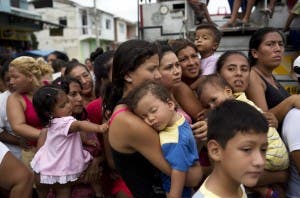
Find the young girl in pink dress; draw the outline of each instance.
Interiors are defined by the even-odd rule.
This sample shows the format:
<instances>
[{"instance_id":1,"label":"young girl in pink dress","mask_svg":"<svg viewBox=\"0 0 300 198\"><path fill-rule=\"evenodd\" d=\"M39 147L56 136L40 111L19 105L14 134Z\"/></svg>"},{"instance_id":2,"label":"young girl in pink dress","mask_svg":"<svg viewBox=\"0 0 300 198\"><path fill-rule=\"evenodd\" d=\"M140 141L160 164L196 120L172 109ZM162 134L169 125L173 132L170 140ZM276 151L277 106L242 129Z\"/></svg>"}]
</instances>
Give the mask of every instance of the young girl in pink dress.
<instances>
[{"instance_id":1,"label":"young girl in pink dress","mask_svg":"<svg viewBox=\"0 0 300 198\"><path fill-rule=\"evenodd\" d=\"M89 162L92 158L88 151L83 150L82 144L79 131L104 133L109 128L107 124L100 125L85 121L79 121L72 117L72 108L67 96L62 90L52 85L40 88L33 96L33 105L43 125L48 128L48 132L42 133L39 139L40 142L45 142L36 153L31 163L32 168L36 174L37 189L40 197L46 197L49 188L55 189L56 193L56 197L70 197L70 191L72 182L76 181L81 174L88 166Z\"/></svg>"}]
</instances>

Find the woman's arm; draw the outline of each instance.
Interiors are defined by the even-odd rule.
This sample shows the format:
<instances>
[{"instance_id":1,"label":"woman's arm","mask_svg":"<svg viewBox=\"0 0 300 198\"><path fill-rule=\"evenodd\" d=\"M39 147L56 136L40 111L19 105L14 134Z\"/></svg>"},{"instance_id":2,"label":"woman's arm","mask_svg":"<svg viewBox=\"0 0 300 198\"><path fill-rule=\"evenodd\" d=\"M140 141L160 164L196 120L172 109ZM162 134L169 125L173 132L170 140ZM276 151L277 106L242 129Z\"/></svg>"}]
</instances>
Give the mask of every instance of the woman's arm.
<instances>
[{"instance_id":1,"label":"woman's arm","mask_svg":"<svg viewBox=\"0 0 300 198\"><path fill-rule=\"evenodd\" d=\"M265 86L260 77L253 71L251 71L250 78L250 82L248 87L246 91L247 97L252 101L265 112L269 111L270 112L274 114L280 123L282 121L289 110L294 107L299 108L300 108L300 96L298 95L293 95L287 98L277 105L271 109L268 109L268 108L265 96Z\"/></svg>"},{"instance_id":2,"label":"woman's arm","mask_svg":"<svg viewBox=\"0 0 300 198\"><path fill-rule=\"evenodd\" d=\"M269 127L273 127L277 129L278 127L278 122L277 118L273 113L269 112L263 112L264 117L267 119L269 126Z\"/></svg>"},{"instance_id":3,"label":"woman's arm","mask_svg":"<svg viewBox=\"0 0 300 198\"><path fill-rule=\"evenodd\" d=\"M171 174L171 183L170 192L169 192L167 197L170 198L180 198L182 195L182 193L184 186L186 178L186 172L184 172L172 169Z\"/></svg>"},{"instance_id":4,"label":"woman's arm","mask_svg":"<svg viewBox=\"0 0 300 198\"><path fill-rule=\"evenodd\" d=\"M34 181L34 176L32 172L19 160L13 156L12 152L7 152L4 157L1 164L0 165L0 186L5 189L10 190L10 197L18 197L31 198L32 196L32 188Z\"/></svg>"},{"instance_id":5,"label":"woman's arm","mask_svg":"<svg viewBox=\"0 0 300 198\"><path fill-rule=\"evenodd\" d=\"M41 132L38 138L37 145L37 149L38 149L43 146L45 142L47 137L47 133L48 129L47 128L43 128L41 131Z\"/></svg>"},{"instance_id":6,"label":"woman's arm","mask_svg":"<svg viewBox=\"0 0 300 198\"><path fill-rule=\"evenodd\" d=\"M273 184L284 183L286 183L288 179L289 173L288 175L288 170L274 171L270 171L264 170L263 174L260 177L258 181L257 186L265 186Z\"/></svg>"},{"instance_id":7,"label":"woman's arm","mask_svg":"<svg viewBox=\"0 0 300 198\"><path fill-rule=\"evenodd\" d=\"M299 176L300 174L300 150L296 150L290 153L291 158L295 163Z\"/></svg>"},{"instance_id":8,"label":"woman's arm","mask_svg":"<svg viewBox=\"0 0 300 198\"><path fill-rule=\"evenodd\" d=\"M249 100L250 100L255 103L258 107L262 109L263 112L267 112L269 110L265 96L265 85L261 78L260 78L256 72L252 70L250 73L250 77L249 84L246 90L246 94Z\"/></svg>"},{"instance_id":9,"label":"woman's arm","mask_svg":"<svg viewBox=\"0 0 300 198\"><path fill-rule=\"evenodd\" d=\"M131 153L136 151L140 153L162 172L167 175L171 175L171 167L165 159L162 152L160 144L159 137L156 131L145 123L145 122L131 112L123 112L122 114L116 117L110 127L109 134L109 142L112 147L116 150L121 151L125 153ZM200 180L202 176L201 168L199 164L197 164L189 169L186 183L188 187L189 186L195 186Z\"/></svg>"},{"instance_id":10,"label":"woman's arm","mask_svg":"<svg viewBox=\"0 0 300 198\"><path fill-rule=\"evenodd\" d=\"M103 143L105 158L107 162L107 163L111 169L115 169L115 165L114 164L112 155L111 150L108 139L108 134L103 134Z\"/></svg>"},{"instance_id":11,"label":"woman's arm","mask_svg":"<svg viewBox=\"0 0 300 198\"><path fill-rule=\"evenodd\" d=\"M17 93L13 93L8 97L7 106L7 115L8 119L13 131L17 134L24 138L36 140L39 136L40 132L40 130L33 127L27 124L26 121L24 113L24 108L21 103L21 99L22 98L18 97Z\"/></svg>"},{"instance_id":12,"label":"woman's arm","mask_svg":"<svg viewBox=\"0 0 300 198\"><path fill-rule=\"evenodd\" d=\"M156 167L164 173L170 176L171 172L171 169L168 163L163 156L160 144L158 133L144 122L144 121L135 115L131 112L127 111L128 112L124 112L116 117L110 126L109 133L109 142L112 147L116 150L120 150L125 153L132 153L136 151L140 153L147 159Z\"/></svg>"},{"instance_id":13,"label":"woman's arm","mask_svg":"<svg viewBox=\"0 0 300 198\"><path fill-rule=\"evenodd\" d=\"M197 120L198 116L198 113L202 111L204 109L195 94L189 86L182 82L182 83L173 90L173 94L176 100L182 109L189 115L194 119L192 120Z\"/></svg>"},{"instance_id":14,"label":"woman's arm","mask_svg":"<svg viewBox=\"0 0 300 198\"><path fill-rule=\"evenodd\" d=\"M280 103L271 109L269 111L275 115L279 122L282 122L285 116L293 107L300 108L300 96L298 95L292 95L284 100Z\"/></svg>"},{"instance_id":15,"label":"woman's arm","mask_svg":"<svg viewBox=\"0 0 300 198\"><path fill-rule=\"evenodd\" d=\"M11 144L15 145L20 146L19 138L16 136L9 133L5 130L1 132L0 133L0 141Z\"/></svg>"}]
</instances>

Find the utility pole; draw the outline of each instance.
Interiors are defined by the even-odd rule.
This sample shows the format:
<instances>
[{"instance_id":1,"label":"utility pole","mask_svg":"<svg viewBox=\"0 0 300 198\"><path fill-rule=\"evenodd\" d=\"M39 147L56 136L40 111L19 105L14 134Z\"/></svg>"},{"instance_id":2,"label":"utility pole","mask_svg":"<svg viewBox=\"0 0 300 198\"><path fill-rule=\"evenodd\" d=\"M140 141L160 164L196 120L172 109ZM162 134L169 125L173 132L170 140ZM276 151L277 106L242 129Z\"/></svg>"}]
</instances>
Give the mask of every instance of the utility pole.
<instances>
[{"instance_id":1,"label":"utility pole","mask_svg":"<svg viewBox=\"0 0 300 198\"><path fill-rule=\"evenodd\" d=\"M97 0L94 0L94 22L95 26L96 42L96 48L100 47L99 34L99 23L98 19L99 19L98 15L97 6Z\"/></svg>"}]
</instances>

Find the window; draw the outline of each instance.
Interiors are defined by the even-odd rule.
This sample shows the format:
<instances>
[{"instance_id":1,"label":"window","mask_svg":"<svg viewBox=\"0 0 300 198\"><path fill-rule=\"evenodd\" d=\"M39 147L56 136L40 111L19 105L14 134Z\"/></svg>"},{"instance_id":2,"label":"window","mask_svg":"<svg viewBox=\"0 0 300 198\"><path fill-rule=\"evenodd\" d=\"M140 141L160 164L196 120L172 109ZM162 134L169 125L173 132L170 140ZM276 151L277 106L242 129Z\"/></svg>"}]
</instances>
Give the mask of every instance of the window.
<instances>
[{"instance_id":1,"label":"window","mask_svg":"<svg viewBox=\"0 0 300 198\"><path fill-rule=\"evenodd\" d=\"M67 17L59 17L59 24L62 25L67 26Z\"/></svg>"},{"instance_id":2,"label":"window","mask_svg":"<svg viewBox=\"0 0 300 198\"><path fill-rule=\"evenodd\" d=\"M12 7L20 8L20 1L18 0L10 0L10 3Z\"/></svg>"},{"instance_id":3,"label":"window","mask_svg":"<svg viewBox=\"0 0 300 198\"><path fill-rule=\"evenodd\" d=\"M105 23L106 25L106 29L110 30L111 28L111 20L110 19L106 19Z\"/></svg>"},{"instance_id":4,"label":"window","mask_svg":"<svg viewBox=\"0 0 300 198\"><path fill-rule=\"evenodd\" d=\"M120 34L121 33L125 33L125 24L123 23L119 23Z\"/></svg>"},{"instance_id":5,"label":"window","mask_svg":"<svg viewBox=\"0 0 300 198\"><path fill-rule=\"evenodd\" d=\"M82 34L88 34L87 23L87 11L86 10L82 10L81 14L82 26Z\"/></svg>"}]
</instances>

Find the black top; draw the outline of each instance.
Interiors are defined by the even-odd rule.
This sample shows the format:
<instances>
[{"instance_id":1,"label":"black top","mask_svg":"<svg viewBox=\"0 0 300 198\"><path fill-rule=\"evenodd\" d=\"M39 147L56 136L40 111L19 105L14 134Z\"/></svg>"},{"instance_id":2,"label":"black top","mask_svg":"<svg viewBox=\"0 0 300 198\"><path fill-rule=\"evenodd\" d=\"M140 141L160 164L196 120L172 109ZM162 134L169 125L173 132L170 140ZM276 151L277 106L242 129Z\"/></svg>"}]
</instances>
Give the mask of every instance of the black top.
<instances>
[{"instance_id":1,"label":"black top","mask_svg":"<svg viewBox=\"0 0 300 198\"><path fill-rule=\"evenodd\" d=\"M121 153L117 151L112 148L112 154L115 165L120 174L133 195L134 198L164 198L166 197L165 193L162 189L161 184L160 172L145 158L140 153L136 152L131 154Z\"/></svg>"},{"instance_id":2,"label":"black top","mask_svg":"<svg viewBox=\"0 0 300 198\"><path fill-rule=\"evenodd\" d=\"M270 109L276 106L280 103L285 99L290 96L290 95L278 81L272 75L272 77L274 80L278 89L277 89L267 81L264 77L259 74L258 74L263 81L264 81L266 85L265 96L268 108L269 109ZM282 131L282 122L280 122L278 123L278 127L277 129L281 137Z\"/></svg>"},{"instance_id":3,"label":"black top","mask_svg":"<svg viewBox=\"0 0 300 198\"><path fill-rule=\"evenodd\" d=\"M272 75L272 77L274 80L278 89L277 89L267 81L264 77L259 74L258 74L263 81L264 81L266 85L265 96L267 102L268 108L269 109L270 109L276 106L280 103L285 99L290 96L290 95L278 81Z\"/></svg>"}]
</instances>

